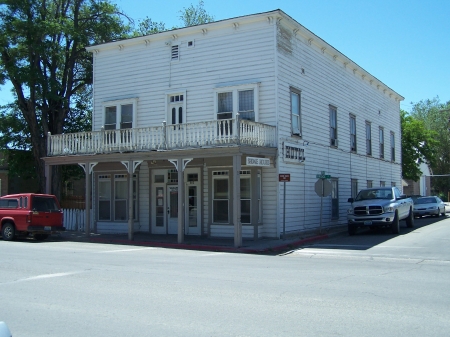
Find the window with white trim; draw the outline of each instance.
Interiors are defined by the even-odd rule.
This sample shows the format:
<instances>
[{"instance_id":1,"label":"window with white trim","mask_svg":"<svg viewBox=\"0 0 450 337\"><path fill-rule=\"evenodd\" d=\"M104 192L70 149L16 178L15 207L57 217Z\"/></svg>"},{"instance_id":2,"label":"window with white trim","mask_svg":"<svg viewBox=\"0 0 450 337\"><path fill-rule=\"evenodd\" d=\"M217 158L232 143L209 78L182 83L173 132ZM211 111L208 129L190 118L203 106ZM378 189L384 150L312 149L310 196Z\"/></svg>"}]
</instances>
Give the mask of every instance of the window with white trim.
<instances>
[{"instance_id":1,"label":"window with white trim","mask_svg":"<svg viewBox=\"0 0 450 337\"><path fill-rule=\"evenodd\" d=\"M373 155L372 154L372 147L371 130L371 123L368 121L366 121L366 154L369 156Z\"/></svg>"},{"instance_id":2,"label":"window with white trim","mask_svg":"<svg viewBox=\"0 0 450 337\"><path fill-rule=\"evenodd\" d=\"M167 117L168 124L179 124L186 123L186 91L170 94L168 96L168 119Z\"/></svg>"},{"instance_id":3,"label":"window with white trim","mask_svg":"<svg viewBox=\"0 0 450 337\"><path fill-rule=\"evenodd\" d=\"M380 159L384 159L384 130L381 126L379 129L379 147Z\"/></svg>"},{"instance_id":4,"label":"window with white trim","mask_svg":"<svg viewBox=\"0 0 450 337\"><path fill-rule=\"evenodd\" d=\"M329 105L330 128L330 146L334 146L336 147L338 146L337 133L337 108L333 106Z\"/></svg>"},{"instance_id":5,"label":"window with white trim","mask_svg":"<svg viewBox=\"0 0 450 337\"><path fill-rule=\"evenodd\" d=\"M354 115L350 115L350 148L351 152L355 152L357 151L356 134L356 118Z\"/></svg>"},{"instance_id":6,"label":"window with white trim","mask_svg":"<svg viewBox=\"0 0 450 337\"><path fill-rule=\"evenodd\" d=\"M390 134L391 156L391 161L394 162L395 162L395 135L392 131Z\"/></svg>"},{"instance_id":7,"label":"window with white trim","mask_svg":"<svg viewBox=\"0 0 450 337\"><path fill-rule=\"evenodd\" d=\"M302 136L301 135L301 100L301 91L291 87L290 90L290 97L291 119L291 131L292 135Z\"/></svg>"},{"instance_id":8,"label":"window with white trim","mask_svg":"<svg viewBox=\"0 0 450 337\"><path fill-rule=\"evenodd\" d=\"M213 202L212 219L214 223L229 223L229 180L228 171L212 171L213 189Z\"/></svg>"},{"instance_id":9,"label":"window with white trim","mask_svg":"<svg viewBox=\"0 0 450 337\"><path fill-rule=\"evenodd\" d=\"M107 221L111 220L111 175L99 175L98 180L98 221Z\"/></svg>"},{"instance_id":10,"label":"window with white trim","mask_svg":"<svg viewBox=\"0 0 450 337\"><path fill-rule=\"evenodd\" d=\"M385 181L380 181L380 187L385 187Z\"/></svg>"},{"instance_id":11,"label":"window with white trim","mask_svg":"<svg viewBox=\"0 0 450 337\"><path fill-rule=\"evenodd\" d=\"M258 121L258 83L246 84L233 86L219 87L215 89L216 94L215 99L216 117L218 120L235 118L238 112L240 116L240 119L254 121Z\"/></svg>"},{"instance_id":12,"label":"window with white trim","mask_svg":"<svg viewBox=\"0 0 450 337\"><path fill-rule=\"evenodd\" d=\"M128 181L127 174L115 174L112 176L109 174L102 174L98 176L98 221L128 221ZM138 201L137 203L138 187L137 176L136 173L133 177L133 216L134 220L138 220Z\"/></svg>"},{"instance_id":13,"label":"window with white trim","mask_svg":"<svg viewBox=\"0 0 450 337\"><path fill-rule=\"evenodd\" d=\"M240 186L241 208L241 223L247 224L251 224L251 172L247 170L240 172Z\"/></svg>"},{"instance_id":14,"label":"window with white trim","mask_svg":"<svg viewBox=\"0 0 450 337\"><path fill-rule=\"evenodd\" d=\"M103 105L104 112L103 121L104 130L126 129L135 127L134 122L136 120L137 98L132 98L134 99L129 99L117 101L105 102Z\"/></svg>"}]
</instances>

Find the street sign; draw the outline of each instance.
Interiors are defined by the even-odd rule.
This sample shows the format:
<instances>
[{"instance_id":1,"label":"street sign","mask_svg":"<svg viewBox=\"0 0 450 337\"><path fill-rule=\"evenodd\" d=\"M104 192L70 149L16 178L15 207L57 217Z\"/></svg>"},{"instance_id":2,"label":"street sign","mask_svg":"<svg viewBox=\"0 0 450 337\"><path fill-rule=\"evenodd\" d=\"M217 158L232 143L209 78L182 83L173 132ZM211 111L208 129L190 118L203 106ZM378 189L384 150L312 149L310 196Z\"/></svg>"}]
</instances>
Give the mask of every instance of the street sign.
<instances>
[{"instance_id":1,"label":"street sign","mask_svg":"<svg viewBox=\"0 0 450 337\"><path fill-rule=\"evenodd\" d=\"M279 174L279 182L290 182L290 174Z\"/></svg>"},{"instance_id":2,"label":"street sign","mask_svg":"<svg viewBox=\"0 0 450 337\"><path fill-rule=\"evenodd\" d=\"M317 173L316 178L321 179L330 179L331 177L331 175L327 175L326 176L325 171L321 171L321 174L318 174Z\"/></svg>"}]
</instances>

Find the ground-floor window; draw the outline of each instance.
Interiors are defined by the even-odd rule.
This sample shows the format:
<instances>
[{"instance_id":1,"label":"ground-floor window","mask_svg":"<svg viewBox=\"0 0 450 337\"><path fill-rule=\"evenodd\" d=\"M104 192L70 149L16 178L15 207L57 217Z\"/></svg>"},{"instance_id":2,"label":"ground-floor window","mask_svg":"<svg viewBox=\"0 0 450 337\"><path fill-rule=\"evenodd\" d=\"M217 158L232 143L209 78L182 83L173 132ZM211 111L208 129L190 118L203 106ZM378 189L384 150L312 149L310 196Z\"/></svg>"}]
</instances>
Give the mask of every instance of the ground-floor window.
<instances>
[{"instance_id":1,"label":"ground-floor window","mask_svg":"<svg viewBox=\"0 0 450 337\"><path fill-rule=\"evenodd\" d=\"M213 214L212 218L214 223L229 223L229 182L228 171L214 171L212 175L213 185L213 193L212 191L213 199Z\"/></svg>"},{"instance_id":2,"label":"ground-floor window","mask_svg":"<svg viewBox=\"0 0 450 337\"><path fill-rule=\"evenodd\" d=\"M126 174L116 174L114 175L107 174L98 176L98 220L101 221L120 221L124 221L128 220L128 180ZM133 216L134 220L138 219L137 185L137 175L133 175Z\"/></svg>"},{"instance_id":3,"label":"ground-floor window","mask_svg":"<svg viewBox=\"0 0 450 337\"><path fill-rule=\"evenodd\" d=\"M240 179L240 188L241 208L241 223L250 224L251 222L251 171L241 171L240 174L241 178Z\"/></svg>"},{"instance_id":4,"label":"ground-floor window","mask_svg":"<svg viewBox=\"0 0 450 337\"><path fill-rule=\"evenodd\" d=\"M332 211L331 218L334 219L338 219L339 217L339 203L338 184L338 180L336 179L331 179L331 201L332 205L331 209Z\"/></svg>"}]
</instances>

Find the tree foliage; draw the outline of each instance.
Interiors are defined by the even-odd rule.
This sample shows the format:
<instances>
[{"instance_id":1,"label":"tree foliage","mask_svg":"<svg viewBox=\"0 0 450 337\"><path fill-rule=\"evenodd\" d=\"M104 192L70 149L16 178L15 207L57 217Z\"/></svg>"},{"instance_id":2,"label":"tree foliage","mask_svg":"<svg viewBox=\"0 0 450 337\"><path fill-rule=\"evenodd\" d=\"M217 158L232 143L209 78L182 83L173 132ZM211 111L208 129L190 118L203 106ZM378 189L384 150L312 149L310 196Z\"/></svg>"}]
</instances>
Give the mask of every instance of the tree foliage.
<instances>
[{"instance_id":1,"label":"tree foliage","mask_svg":"<svg viewBox=\"0 0 450 337\"><path fill-rule=\"evenodd\" d=\"M445 175L450 174L450 133L449 129L450 113L450 101L442 103L437 96L436 98L424 100L414 104L410 114L414 118L423 122L426 129L435 132L434 137L436 144L434 148L434 159L430 165L433 175ZM450 177L434 177L432 183L436 193L442 193L446 194L450 189Z\"/></svg>"},{"instance_id":2,"label":"tree foliage","mask_svg":"<svg viewBox=\"0 0 450 337\"><path fill-rule=\"evenodd\" d=\"M421 163L425 163L428 165L433 165L435 161L435 157L434 153L437 143L435 139L437 135L434 131L427 129L423 120L416 119L410 115L405 111L401 110L401 117L402 141L402 175L404 179L410 179L414 181L418 181L422 174L420 167Z\"/></svg>"},{"instance_id":3,"label":"tree foliage","mask_svg":"<svg viewBox=\"0 0 450 337\"><path fill-rule=\"evenodd\" d=\"M45 190L45 180L44 165L41 158L46 156L47 133L59 134L73 127L66 125L66 121L75 115L76 108L81 109L86 95L86 86L92 85L92 55L84 49L88 45L106 42L126 37L129 32L128 26L122 21L122 17L116 6L107 1L85 0L8 0L1 3L0 11L0 79L11 81L16 101L16 111L9 116L20 113L20 120L25 123L22 131L27 134L41 191ZM60 185L58 170L55 166L52 182L53 193L58 194ZM8 113L3 117L8 118ZM8 143L9 147L14 143Z\"/></svg>"},{"instance_id":4,"label":"tree foliage","mask_svg":"<svg viewBox=\"0 0 450 337\"><path fill-rule=\"evenodd\" d=\"M179 11L180 15L178 16L182 23L182 27L192 26L212 22L214 21L214 17L206 12L203 1L199 1L199 3L195 7L191 4L190 6ZM158 22L154 21L147 16L144 20L138 20L137 28L133 31L133 36L141 36L153 34L165 31L180 28L176 26L171 28L167 28L163 22Z\"/></svg>"},{"instance_id":5,"label":"tree foliage","mask_svg":"<svg viewBox=\"0 0 450 337\"><path fill-rule=\"evenodd\" d=\"M185 27L191 26L208 23L214 21L214 17L207 13L204 7L204 1L200 0L196 7L191 4L188 8L184 8L180 11L180 15L179 17L183 23Z\"/></svg>"}]
</instances>

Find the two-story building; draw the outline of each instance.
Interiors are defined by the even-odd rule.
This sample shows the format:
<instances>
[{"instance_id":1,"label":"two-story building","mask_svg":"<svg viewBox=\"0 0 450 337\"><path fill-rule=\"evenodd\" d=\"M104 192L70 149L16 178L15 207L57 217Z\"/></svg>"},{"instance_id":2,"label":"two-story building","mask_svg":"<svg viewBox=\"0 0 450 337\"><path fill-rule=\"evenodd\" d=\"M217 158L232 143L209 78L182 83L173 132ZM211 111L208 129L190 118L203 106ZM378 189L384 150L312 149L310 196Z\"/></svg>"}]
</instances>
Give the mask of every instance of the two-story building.
<instances>
[{"instance_id":1,"label":"two-story building","mask_svg":"<svg viewBox=\"0 0 450 337\"><path fill-rule=\"evenodd\" d=\"M89 47L94 59L93 127L91 132L56 135L49 135L46 167L78 163L85 169L87 198L86 203L88 222L96 232L128 232L130 240L136 231L165 235L176 234L182 243L185 235L203 235L211 237L234 237L235 246L240 246L243 238L276 237L318 228L320 218L327 227L346 223L347 199L362 188L383 185L401 185L401 137L399 107L403 97L279 9L268 12L240 17ZM322 216L320 212L321 199L315 192L316 176L322 172L330 176L331 196L324 198ZM279 174L290 174L290 182L279 183Z\"/></svg>"}]
</instances>

